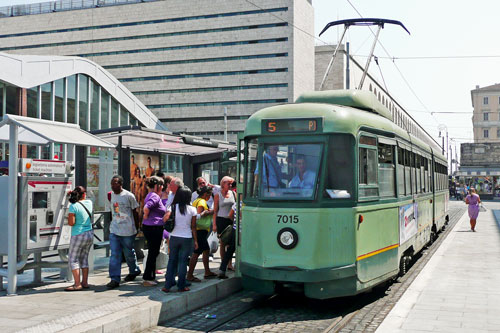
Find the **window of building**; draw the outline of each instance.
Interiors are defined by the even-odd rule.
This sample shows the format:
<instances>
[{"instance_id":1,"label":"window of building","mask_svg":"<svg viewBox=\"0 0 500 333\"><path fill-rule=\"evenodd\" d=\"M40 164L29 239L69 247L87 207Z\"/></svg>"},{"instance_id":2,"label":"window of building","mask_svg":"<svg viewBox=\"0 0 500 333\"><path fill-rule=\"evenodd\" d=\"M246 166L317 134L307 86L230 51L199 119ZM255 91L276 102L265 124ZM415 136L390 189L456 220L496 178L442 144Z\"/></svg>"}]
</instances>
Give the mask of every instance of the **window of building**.
<instances>
[{"instance_id":1,"label":"window of building","mask_svg":"<svg viewBox=\"0 0 500 333\"><path fill-rule=\"evenodd\" d=\"M500 140L500 128L497 128L497 138L499 138Z\"/></svg>"},{"instance_id":2,"label":"window of building","mask_svg":"<svg viewBox=\"0 0 500 333\"><path fill-rule=\"evenodd\" d=\"M489 131L490 130L486 129L484 131L483 130L484 138L488 138L489 136Z\"/></svg>"},{"instance_id":3,"label":"window of building","mask_svg":"<svg viewBox=\"0 0 500 333\"><path fill-rule=\"evenodd\" d=\"M489 104L488 97L483 97L483 105L488 105Z\"/></svg>"},{"instance_id":4,"label":"window of building","mask_svg":"<svg viewBox=\"0 0 500 333\"><path fill-rule=\"evenodd\" d=\"M484 121L488 121L489 120L488 117L489 119L489 114L485 112L484 114L483 112L483 119Z\"/></svg>"}]
</instances>

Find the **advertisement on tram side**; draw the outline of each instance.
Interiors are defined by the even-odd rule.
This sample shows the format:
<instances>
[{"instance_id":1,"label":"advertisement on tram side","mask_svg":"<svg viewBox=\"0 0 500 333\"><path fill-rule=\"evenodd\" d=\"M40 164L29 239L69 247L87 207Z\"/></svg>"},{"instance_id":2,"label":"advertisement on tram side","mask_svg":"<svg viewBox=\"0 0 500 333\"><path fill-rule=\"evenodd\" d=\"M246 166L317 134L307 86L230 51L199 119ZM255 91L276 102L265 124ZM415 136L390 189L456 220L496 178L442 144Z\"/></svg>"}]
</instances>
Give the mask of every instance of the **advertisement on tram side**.
<instances>
[{"instance_id":1,"label":"advertisement on tram side","mask_svg":"<svg viewBox=\"0 0 500 333\"><path fill-rule=\"evenodd\" d=\"M400 240L400 244L404 243L416 234L418 229L418 205L416 202L400 207L399 210L399 218Z\"/></svg>"}]
</instances>

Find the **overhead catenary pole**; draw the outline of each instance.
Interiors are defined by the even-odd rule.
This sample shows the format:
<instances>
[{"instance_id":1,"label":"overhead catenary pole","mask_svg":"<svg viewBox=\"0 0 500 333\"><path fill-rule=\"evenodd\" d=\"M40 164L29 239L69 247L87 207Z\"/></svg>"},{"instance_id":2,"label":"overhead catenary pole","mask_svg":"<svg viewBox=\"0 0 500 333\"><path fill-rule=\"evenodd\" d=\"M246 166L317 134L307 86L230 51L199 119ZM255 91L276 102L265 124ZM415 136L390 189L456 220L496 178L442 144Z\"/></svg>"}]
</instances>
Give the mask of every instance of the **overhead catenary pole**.
<instances>
[{"instance_id":1,"label":"overhead catenary pole","mask_svg":"<svg viewBox=\"0 0 500 333\"><path fill-rule=\"evenodd\" d=\"M349 25L344 25L344 30L341 37L336 46L336 48L328 65L321 83L319 89L317 90L322 91L326 82L328 76L334 63L337 54L345 35L349 27Z\"/></svg>"},{"instance_id":2,"label":"overhead catenary pole","mask_svg":"<svg viewBox=\"0 0 500 333\"><path fill-rule=\"evenodd\" d=\"M358 90L361 90L363 86L368 70L371 60L373 56L374 51L377 43L380 32L383 26L382 24L379 24L378 27L372 46L371 50L368 57L366 65L361 78L360 83L358 87Z\"/></svg>"}]
</instances>

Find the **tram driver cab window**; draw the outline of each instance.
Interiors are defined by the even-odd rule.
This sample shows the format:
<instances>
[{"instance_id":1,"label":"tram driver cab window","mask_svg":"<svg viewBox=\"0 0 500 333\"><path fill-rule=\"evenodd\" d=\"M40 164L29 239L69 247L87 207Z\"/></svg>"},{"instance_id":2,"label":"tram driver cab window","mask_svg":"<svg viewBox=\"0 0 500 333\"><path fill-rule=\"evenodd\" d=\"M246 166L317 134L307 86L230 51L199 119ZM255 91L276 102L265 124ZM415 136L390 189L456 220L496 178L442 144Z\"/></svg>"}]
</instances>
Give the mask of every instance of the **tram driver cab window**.
<instances>
[{"instance_id":1,"label":"tram driver cab window","mask_svg":"<svg viewBox=\"0 0 500 333\"><path fill-rule=\"evenodd\" d=\"M262 147L257 167L254 172L254 183L259 185L258 192L261 198L278 199L314 199L322 153L323 144L319 143L303 144L281 144L264 144Z\"/></svg>"}]
</instances>

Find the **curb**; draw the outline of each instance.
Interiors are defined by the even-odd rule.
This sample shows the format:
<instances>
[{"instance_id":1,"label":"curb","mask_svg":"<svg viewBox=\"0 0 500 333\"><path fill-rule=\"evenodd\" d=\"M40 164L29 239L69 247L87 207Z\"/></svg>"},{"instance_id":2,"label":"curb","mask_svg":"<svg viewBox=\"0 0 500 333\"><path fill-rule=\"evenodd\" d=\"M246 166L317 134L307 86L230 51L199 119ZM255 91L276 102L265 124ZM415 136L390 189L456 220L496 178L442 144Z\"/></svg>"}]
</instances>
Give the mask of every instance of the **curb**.
<instances>
[{"instance_id":1,"label":"curb","mask_svg":"<svg viewBox=\"0 0 500 333\"><path fill-rule=\"evenodd\" d=\"M87 332L91 333L104 332L141 332L164 322L222 299L242 289L241 278L233 277L226 280L220 280L201 286L186 293L178 293L164 294L158 287L134 296L126 296L116 301L87 310L21 330L20 332Z\"/></svg>"}]
</instances>

